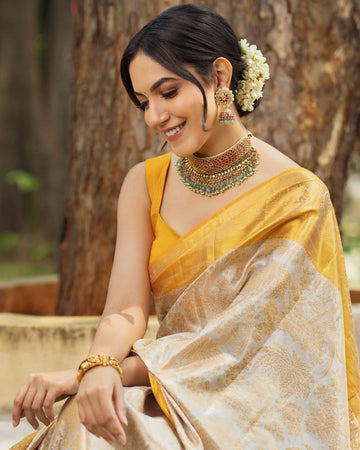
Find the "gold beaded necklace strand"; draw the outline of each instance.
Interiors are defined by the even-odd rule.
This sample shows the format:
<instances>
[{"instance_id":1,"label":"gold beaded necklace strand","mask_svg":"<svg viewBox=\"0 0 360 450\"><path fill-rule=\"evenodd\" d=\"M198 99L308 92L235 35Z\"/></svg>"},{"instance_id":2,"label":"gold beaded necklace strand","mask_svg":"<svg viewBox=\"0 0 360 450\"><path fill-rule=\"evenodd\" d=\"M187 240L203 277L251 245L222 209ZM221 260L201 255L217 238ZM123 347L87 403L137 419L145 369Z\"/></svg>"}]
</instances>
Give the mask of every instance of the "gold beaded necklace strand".
<instances>
[{"instance_id":1,"label":"gold beaded necklace strand","mask_svg":"<svg viewBox=\"0 0 360 450\"><path fill-rule=\"evenodd\" d=\"M232 146L221 153L217 155L202 158L194 155L190 155L179 159L176 164L176 168L183 183L191 190L196 193L210 197L224 192L234 186L241 184L254 174L259 161L259 156L257 151L251 144L252 133L248 131L247 136L243 137Z\"/></svg>"}]
</instances>

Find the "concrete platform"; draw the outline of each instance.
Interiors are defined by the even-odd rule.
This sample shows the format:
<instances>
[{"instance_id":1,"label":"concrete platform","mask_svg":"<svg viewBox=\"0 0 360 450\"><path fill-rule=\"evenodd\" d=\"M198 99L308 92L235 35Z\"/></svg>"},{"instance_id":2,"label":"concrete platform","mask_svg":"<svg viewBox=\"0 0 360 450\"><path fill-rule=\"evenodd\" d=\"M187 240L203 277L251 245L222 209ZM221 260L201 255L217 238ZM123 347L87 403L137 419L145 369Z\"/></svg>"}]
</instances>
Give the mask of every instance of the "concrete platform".
<instances>
[{"instance_id":1,"label":"concrete platform","mask_svg":"<svg viewBox=\"0 0 360 450\"><path fill-rule=\"evenodd\" d=\"M0 372L0 414L6 414L11 411L14 397L20 387L24 382L28 373L63 370L73 367L77 367L81 361L88 353L92 341L94 337L99 320L99 316L36 316L7 313L0 313L0 347L1 363L3 368ZM157 317L150 316L146 337L154 337L158 326Z\"/></svg>"},{"instance_id":2,"label":"concrete platform","mask_svg":"<svg viewBox=\"0 0 360 450\"><path fill-rule=\"evenodd\" d=\"M14 429L11 423L11 419L7 416L2 415L0 418L0 450L7 450L13 445L18 442L24 437L34 431L30 424L23 420L21 422L18 427Z\"/></svg>"}]
</instances>

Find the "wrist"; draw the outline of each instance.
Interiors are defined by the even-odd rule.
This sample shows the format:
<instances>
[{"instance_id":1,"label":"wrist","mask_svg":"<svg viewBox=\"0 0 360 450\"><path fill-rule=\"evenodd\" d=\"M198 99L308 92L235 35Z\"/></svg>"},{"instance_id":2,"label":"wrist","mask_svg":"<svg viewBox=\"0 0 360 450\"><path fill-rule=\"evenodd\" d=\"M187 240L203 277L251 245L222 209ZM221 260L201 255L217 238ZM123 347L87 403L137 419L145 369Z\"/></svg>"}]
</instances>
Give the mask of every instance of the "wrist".
<instances>
[{"instance_id":1,"label":"wrist","mask_svg":"<svg viewBox=\"0 0 360 450\"><path fill-rule=\"evenodd\" d=\"M101 366L105 367L109 366L116 370L120 376L121 382L123 373L119 361L115 358L109 355L99 354L91 354L81 362L78 368L77 375L77 380L79 385L84 375L84 374L95 367Z\"/></svg>"}]
</instances>

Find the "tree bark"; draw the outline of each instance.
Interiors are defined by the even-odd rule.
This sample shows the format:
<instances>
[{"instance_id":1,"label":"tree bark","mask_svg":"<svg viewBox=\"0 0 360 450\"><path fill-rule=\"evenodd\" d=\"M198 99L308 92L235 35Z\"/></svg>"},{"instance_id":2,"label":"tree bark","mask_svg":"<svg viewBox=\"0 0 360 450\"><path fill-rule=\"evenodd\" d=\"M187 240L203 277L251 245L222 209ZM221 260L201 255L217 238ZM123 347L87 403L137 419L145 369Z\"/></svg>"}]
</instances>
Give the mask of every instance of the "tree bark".
<instances>
[{"instance_id":1,"label":"tree bark","mask_svg":"<svg viewBox=\"0 0 360 450\"><path fill-rule=\"evenodd\" d=\"M284 1L245 1L239 9L239 16L233 14L232 19L241 25L237 29L250 37L263 48L269 61L272 76L265 92L265 97L259 110L249 120L249 127L253 127L259 135L302 165L316 173L328 186L339 223L342 213L344 188L359 145L360 93L360 54L359 50L360 28L360 9L359 2L355 0L336 0L329 2L325 0L294 0ZM238 18L245 15L247 10L249 18L244 28Z\"/></svg>"},{"instance_id":2,"label":"tree bark","mask_svg":"<svg viewBox=\"0 0 360 450\"><path fill-rule=\"evenodd\" d=\"M56 310L57 314L99 314L103 309L115 243L117 196L125 173L134 164L158 153L162 143L144 124L142 115L132 106L121 83L118 69L122 52L132 35L163 9L183 2L171 1L97 2L93 0L73 0L73 10L76 16L73 57L74 77L72 112L72 136L70 170L70 192L66 215L67 221L61 250L60 295ZM272 76L266 87L265 96L259 108L244 120L246 124L256 135L272 144L304 166L316 172L328 185L339 218L341 214L343 188L348 175L350 161L358 144L360 55L357 50L360 18L356 0L336 0L329 2L322 0L269 0L219 1L201 1L229 19L239 38L244 37L261 48L268 59Z\"/></svg>"},{"instance_id":3,"label":"tree bark","mask_svg":"<svg viewBox=\"0 0 360 450\"><path fill-rule=\"evenodd\" d=\"M169 2L97 2L93 0L75 2L75 39L72 59L74 64L74 94L71 111L72 133L70 164L70 193L67 207L64 237L61 247L60 276L60 293L56 314L100 314L103 308L115 244L117 199L123 178L128 169L140 160L150 157L162 146L156 135L145 127L142 114L131 105L120 80L119 67L122 52L131 36L155 14L160 12Z\"/></svg>"}]
</instances>

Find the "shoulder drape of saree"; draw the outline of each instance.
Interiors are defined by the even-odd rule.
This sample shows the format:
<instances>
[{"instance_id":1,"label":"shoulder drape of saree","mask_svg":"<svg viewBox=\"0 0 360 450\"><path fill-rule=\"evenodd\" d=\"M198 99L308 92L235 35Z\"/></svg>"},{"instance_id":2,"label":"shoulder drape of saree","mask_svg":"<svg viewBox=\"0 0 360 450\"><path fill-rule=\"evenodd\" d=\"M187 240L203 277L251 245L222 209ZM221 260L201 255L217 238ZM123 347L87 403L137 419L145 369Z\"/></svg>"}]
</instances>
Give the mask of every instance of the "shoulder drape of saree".
<instances>
[{"instance_id":1,"label":"shoulder drape of saree","mask_svg":"<svg viewBox=\"0 0 360 450\"><path fill-rule=\"evenodd\" d=\"M278 176L243 196L178 241L167 253L149 266L157 313L161 322L158 339L152 342L138 341L135 348L147 365L162 392L180 440L190 432L200 438L201 446L194 442L190 448L219 448L226 437L228 448L357 448L360 444L359 431L360 409L358 360L340 239L327 189L314 174L303 169L292 169Z\"/></svg>"}]
</instances>

